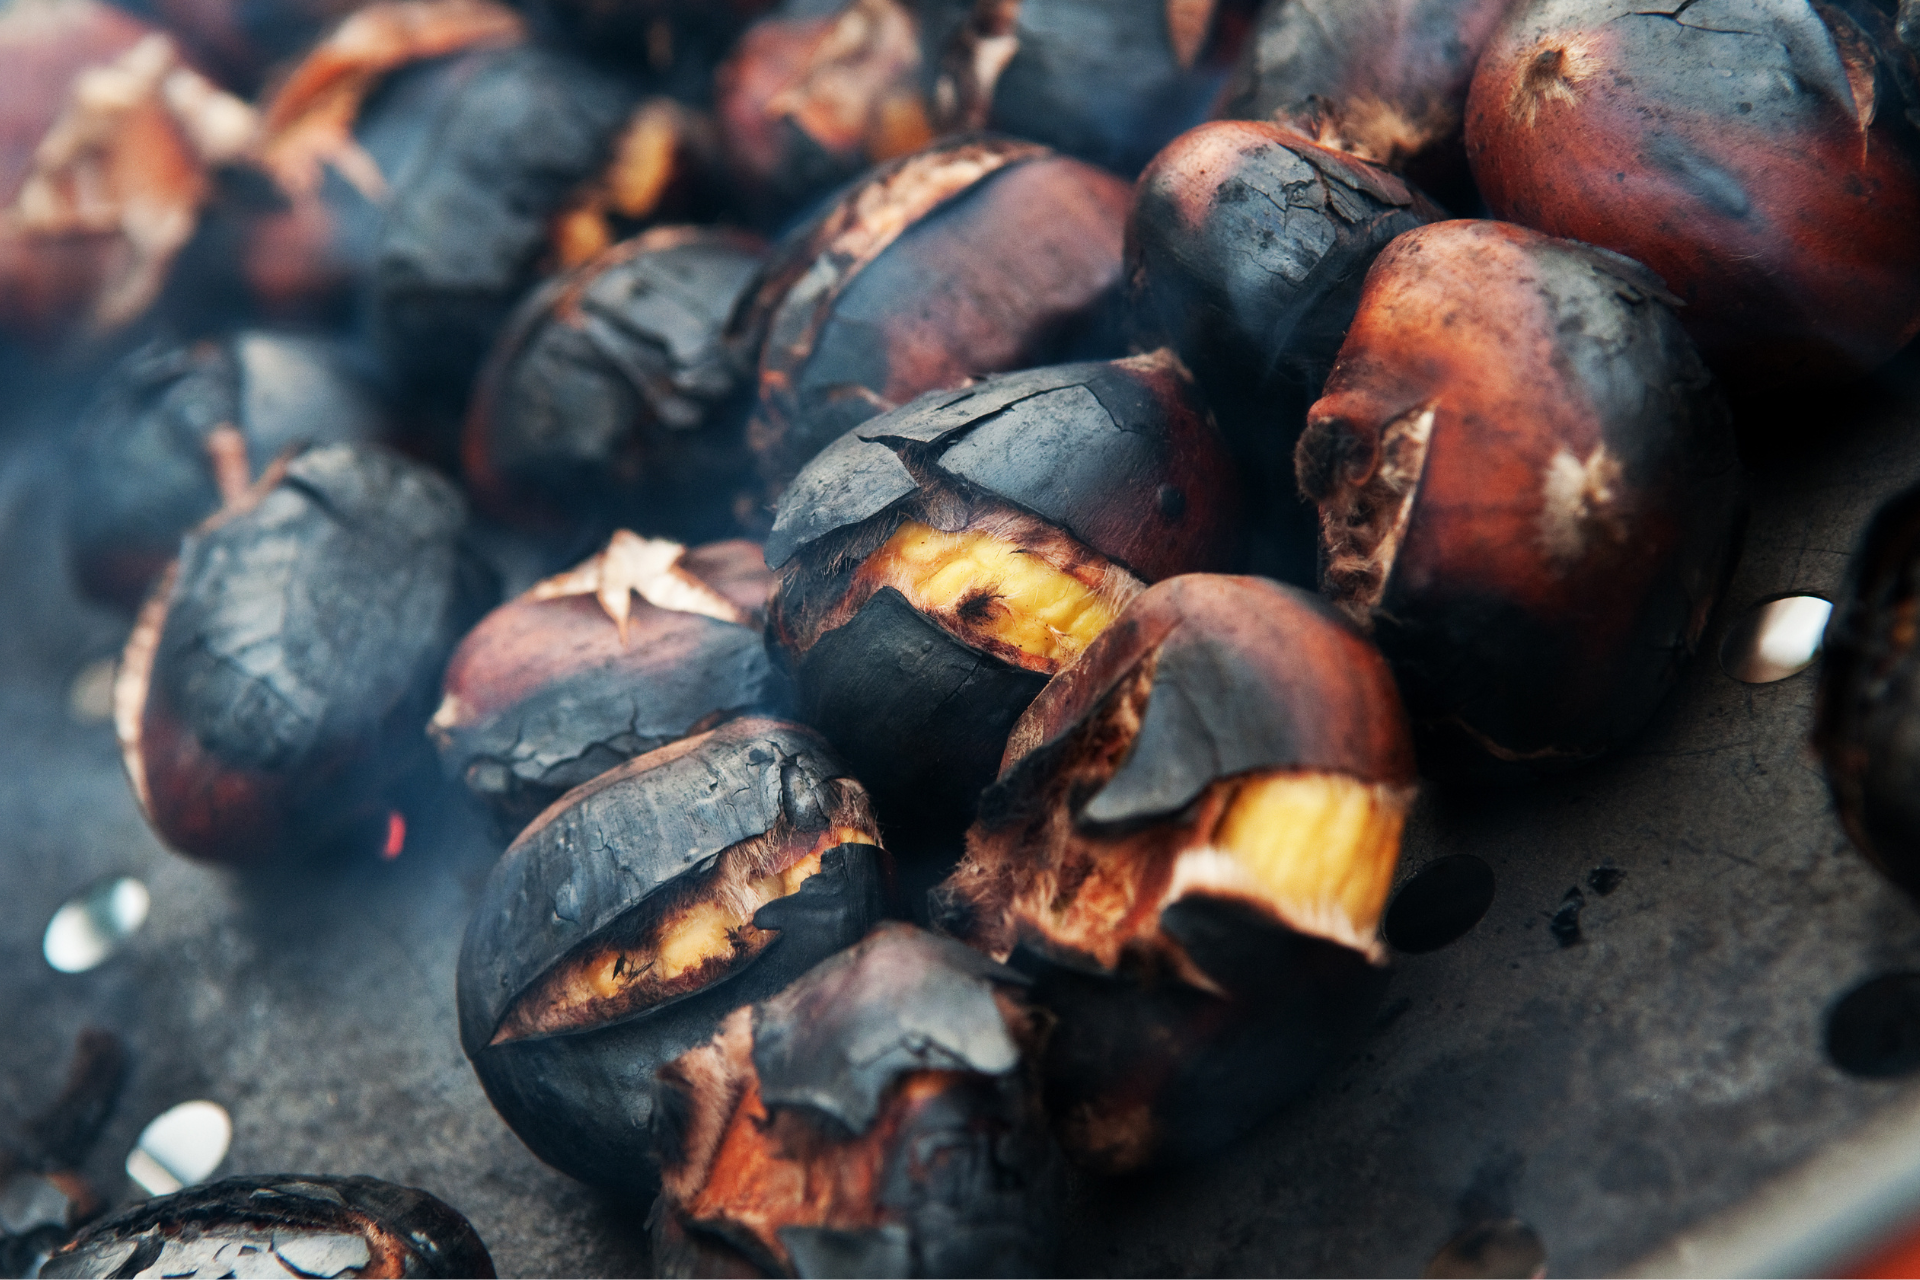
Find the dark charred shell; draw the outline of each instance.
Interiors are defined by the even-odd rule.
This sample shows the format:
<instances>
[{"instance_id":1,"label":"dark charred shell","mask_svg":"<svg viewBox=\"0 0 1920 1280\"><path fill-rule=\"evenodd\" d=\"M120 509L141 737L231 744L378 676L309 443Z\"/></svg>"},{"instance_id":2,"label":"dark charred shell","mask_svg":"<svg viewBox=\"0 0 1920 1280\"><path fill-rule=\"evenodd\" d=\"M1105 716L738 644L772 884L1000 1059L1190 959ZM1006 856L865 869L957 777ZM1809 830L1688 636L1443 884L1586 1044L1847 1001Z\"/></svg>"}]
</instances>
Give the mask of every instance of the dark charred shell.
<instances>
[{"instance_id":1,"label":"dark charred shell","mask_svg":"<svg viewBox=\"0 0 1920 1280\"><path fill-rule=\"evenodd\" d=\"M1912 620L1920 609L1920 491L1910 489L1886 503L1875 515L1850 565L1845 591L1826 632L1814 737L1833 793L1836 810L1855 845L1888 877L1910 894L1920 896L1920 739L1920 663Z\"/></svg>"},{"instance_id":2,"label":"dark charred shell","mask_svg":"<svg viewBox=\"0 0 1920 1280\"><path fill-rule=\"evenodd\" d=\"M592 595L512 601L487 616L465 637L447 665L443 706L430 727L448 776L460 780L515 832L565 792L627 760L741 714L785 715L791 693L767 653L760 626L772 581L756 544L738 540L690 550L686 568L737 603L751 626L633 601L625 635Z\"/></svg>"},{"instance_id":3,"label":"dark charred shell","mask_svg":"<svg viewBox=\"0 0 1920 1280\"><path fill-rule=\"evenodd\" d=\"M675 86L710 79L713 65L750 20L775 6L774 0L519 0L542 32L550 32L590 56L630 62L637 54L653 74L670 77Z\"/></svg>"},{"instance_id":4,"label":"dark charred shell","mask_svg":"<svg viewBox=\"0 0 1920 1280\"><path fill-rule=\"evenodd\" d=\"M88 1229L44 1263L40 1275L74 1280L148 1273L185 1276L278 1274L369 1277L492 1277L496 1273L486 1248L464 1216L428 1193L364 1177L329 1177L283 1174L230 1178L145 1201Z\"/></svg>"},{"instance_id":5,"label":"dark charred shell","mask_svg":"<svg viewBox=\"0 0 1920 1280\"><path fill-rule=\"evenodd\" d=\"M913 608L897 590L884 587L846 621L809 644L801 640L845 596L866 554L884 541L929 483L989 496L1032 513L1148 583L1184 571L1224 567L1238 536L1239 495L1224 447L1184 371L1165 353L1126 361L1058 366L992 378L962 391L932 393L849 432L799 474L783 499L767 547L767 562L781 573L769 629L793 669L802 716L825 732L873 789L890 821L907 822L911 815L964 815L992 775L1013 722L1045 683L1045 676L976 650Z\"/></svg>"},{"instance_id":6,"label":"dark charred shell","mask_svg":"<svg viewBox=\"0 0 1920 1280\"><path fill-rule=\"evenodd\" d=\"M564 959L649 917L678 891L697 888L727 850L784 825L801 832L820 832L831 824L839 780L849 777L822 740L799 725L743 718L693 742L630 761L565 795L520 836L489 877L464 940L459 967L458 1002L463 1046L495 1108L538 1157L582 1181L637 1194L651 1192L657 1175L646 1130L657 1100L653 1071L710 1037L730 1011L774 994L812 965L858 940L881 914L887 863L876 845L842 844L825 852L821 869L793 893L762 905L752 923L779 935L755 956L699 990L586 1030L492 1042L516 1000Z\"/></svg>"},{"instance_id":7,"label":"dark charred shell","mask_svg":"<svg viewBox=\"0 0 1920 1280\"><path fill-rule=\"evenodd\" d=\"M178 551L181 537L223 503L222 484L245 486L286 453L312 445L371 441L386 432L385 412L353 369L345 350L331 342L264 331L246 331L225 339L182 346L148 345L118 364L79 429L67 517L69 549L76 578L88 596L134 607ZM209 440L223 426L238 435Z\"/></svg>"},{"instance_id":8,"label":"dark charred shell","mask_svg":"<svg viewBox=\"0 0 1920 1280\"><path fill-rule=\"evenodd\" d=\"M749 425L749 441L773 497L808 460L851 427L930 390L956 386L971 376L1114 352L1122 228L1131 189L1119 178L1030 144L1002 139L970 139L945 144L878 169L781 244L733 326L733 342L743 352L759 352L759 398Z\"/></svg>"},{"instance_id":9,"label":"dark charred shell","mask_svg":"<svg viewBox=\"0 0 1920 1280\"><path fill-rule=\"evenodd\" d=\"M423 732L446 655L498 591L490 574L461 541L466 507L450 483L423 467L373 447L329 446L299 456L259 500L190 535L130 641L115 699L133 719L122 725L122 744L139 798L161 839L181 852L216 861L252 863L312 850L385 819L408 767L429 762Z\"/></svg>"},{"instance_id":10,"label":"dark charred shell","mask_svg":"<svg viewBox=\"0 0 1920 1280\"><path fill-rule=\"evenodd\" d=\"M1324 590L1370 631L1393 666L1422 742L1422 771L1520 778L1594 758L1645 723L1697 645L1738 543L1743 485L1725 405L1657 280L1620 256L1494 222L1447 222L1400 237L1376 261L1344 348L1297 450L1301 487L1323 512Z\"/></svg>"},{"instance_id":11,"label":"dark charred shell","mask_svg":"<svg viewBox=\"0 0 1920 1280\"><path fill-rule=\"evenodd\" d=\"M457 406L515 301L534 280L547 246L549 219L574 188L601 168L613 136L639 98L638 86L583 59L548 48L525 47L491 55L486 66L463 83L441 110L421 162L395 183L378 237L372 291L373 341L395 383L435 403Z\"/></svg>"},{"instance_id":12,"label":"dark charred shell","mask_svg":"<svg viewBox=\"0 0 1920 1280\"><path fill-rule=\"evenodd\" d=\"M1661 0L1534 0L1515 11L1478 64L1468 108L1467 143L1475 177L1495 216L1629 255L1651 268L1686 305L1679 316L1711 366L1733 385L1765 386L1860 375L1884 362L1920 332L1920 246L1909 231L1920 219L1920 65L1897 37L1890 5L1869 0Z\"/></svg>"},{"instance_id":13,"label":"dark charred shell","mask_svg":"<svg viewBox=\"0 0 1920 1280\"><path fill-rule=\"evenodd\" d=\"M508 523L538 532L601 536L616 526L686 539L722 536L734 526L733 498L739 479L750 467L742 429L750 385L733 362L721 337L731 311L761 262L760 244L750 236L718 229L659 228L623 243L529 296L508 324L480 380L465 429L462 467L482 509Z\"/></svg>"},{"instance_id":14,"label":"dark charred shell","mask_svg":"<svg viewBox=\"0 0 1920 1280\"><path fill-rule=\"evenodd\" d=\"M946 1276L1050 1274L1064 1186L1056 1148L1046 1135L1028 1055L1037 1036L1020 975L954 942L905 924L889 923L733 1020L715 1041L667 1068L656 1134L668 1184L652 1222L659 1275L734 1274L818 1276L855 1275ZM754 1186L755 1158L857 1169L845 1182L863 1190L794 1202L780 1185ZM739 1117L743 1087L765 1111L764 1130L794 1138L722 1171L711 1167L715 1142ZM727 1212L749 1207L773 1240Z\"/></svg>"}]
</instances>

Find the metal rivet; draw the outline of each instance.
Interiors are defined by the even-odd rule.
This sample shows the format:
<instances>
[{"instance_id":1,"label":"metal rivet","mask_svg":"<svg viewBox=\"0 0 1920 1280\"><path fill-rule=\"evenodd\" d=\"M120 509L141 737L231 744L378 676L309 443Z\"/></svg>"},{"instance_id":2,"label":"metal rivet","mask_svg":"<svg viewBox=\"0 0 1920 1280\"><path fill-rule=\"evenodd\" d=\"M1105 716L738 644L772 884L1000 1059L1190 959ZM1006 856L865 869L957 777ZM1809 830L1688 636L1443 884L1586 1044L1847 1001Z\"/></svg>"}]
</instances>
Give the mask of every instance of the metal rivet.
<instances>
[{"instance_id":1,"label":"metal rivet","mask_svg":"<svg viewBox=\"0 0 1920 1280\"><path fill-rule=\"evenodd\" d=\"M43 953L49 965L62 973L86 972L104 962L146 922L151 900L146 886L138 879L123 877L99 884L68 901L55 911L43 935Z\"/></svg>"},{"instance_id":2,"label":"metal rivet","mask_svg":"<svg viewBox=\"0 0 1920 1280\"><path fill-rule=\"evenodd\" d=\"M147 1125L126 1160L126 1172L132 1180L153 1195L168 1194L207 1179L226 1156L232 1137L232 1122L226 1110L216 1102L197 1100L175 1105Z\"/></svg>"},{"instance_id":3,"label":"metal rivet","mask_svg":"<svg viewBox=\"0 0 1920 1280\"><path fill-rule=\"evenodd\" d=\"M1812 666L1820 654L1832 603L1815 595L1784 595L1759 602L1730 629L1721 647L1721 665L1726 674L1747 683L1768 683L1788 678Z\"/></svg>"}]
</instances>

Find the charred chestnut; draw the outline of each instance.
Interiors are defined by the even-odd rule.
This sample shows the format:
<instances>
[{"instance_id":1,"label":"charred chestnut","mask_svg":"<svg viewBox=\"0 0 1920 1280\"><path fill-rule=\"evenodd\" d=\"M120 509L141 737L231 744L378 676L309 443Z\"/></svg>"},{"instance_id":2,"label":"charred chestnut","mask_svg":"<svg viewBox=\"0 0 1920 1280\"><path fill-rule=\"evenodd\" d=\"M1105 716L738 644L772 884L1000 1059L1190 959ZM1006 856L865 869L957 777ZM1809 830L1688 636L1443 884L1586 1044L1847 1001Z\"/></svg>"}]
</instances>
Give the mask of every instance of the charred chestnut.
<instances>
[{"instance_id":1,"label":"charred chestnut","mask_svg":"<svg viewBox=\"0 0 1920 1280\"><path fill-rule=\"evenodd\" d=\"M587 52L624 59L640 57L655 75L671 75L676 82L711 74L712 64L751 19L772 8L778 0L521 0L542 27Z\"/></svg>"},{"instance_id":2,"label":"charred chestnut","mask_svg":"<svg viewBox=\"0 0 1920 1280\"><path fill-rule=\"evenodd\" d=\"M493 576L462 543L466 507L451 484L425 468L378 448L341 445L314 449L263 476L245 501L225 508L189 537L141 613L124 652L114 691L115 719L126 769L143 812L163 843L192 857L244 866L304 854L357 837L373 849L389 842L411 768L432 763L423 734L442 667L456 640L493 600Z\"/></svg>"},{"instance_id":3,"label":"charred chestnut","mask_svg":"<svg viewBox=\"0 0 1920 1280\"><path fill-rule=\"evenodd\" d=\"M1757 385L1863 373L1884 362L1920 330L1920 245L1908 231L1920 218L1920 135L1911 119L1920 68L1894 34L1890 7L1863 0L1715 0L1710 11L1684 0L1534 0L1515 13L1480 61L1469 104L1467 142L1475 177L1495 214L1546 232L1611 248L1648 265L1686 305L1680 318L1715 369Z\"/></svg>"},{"instance_id":4,"label":"charred chestnut","mask_svg":"<svg viewBox=\"0 0 1920 1280\"><path fill-rule=\"evenodd\" d=\"M659 1275L972 1276L1050 1274L1064 1186L1033 1078L1032 1060L1045 1024L1028 1006L1022 977L949 940L894 922L811 970L777 995L731 1016L713 1039L662 1070L662 1100L655 1123L665 1187L651 1223Z\"/></svg>"},{"instance_id":5,"label":"charred chestnut","mask_svg":"<svg viewBox=\"0 0 1920 1280\"><path fill-rule=\"evenodd\" d=\"M230 337L180 346L153 344L133 353L116 367L81 424L71 472L66 534L73 567L82 590L97 598L134 608L177 553L182 536L224 503L239 500L269 465L309 445L371 441L386 430L385 413L338 344L269 331L245 331Z\"/></svg>"},{"instance_id":6,"label":"charred chestnut","mask_svg":"<svg viewBox=\"0 0 1920 1280\"><path fill-rule=\"evenodd\" d=\"M1425 226L1393 241L1370 271L1353 326L1297 449L1299 484L1322 513L1323 590L1380 643L1422 735L1423 768L1454 774L1522 776L1598 756L1646 721L1698 643L1737 542L1742 484L1726 408L1657 279L1621 256L1500 223L1456 221Z\"/></svg>"},{"instance_id":7,"label":"charred chestnut","mask_svg":"<svg viewBox=\"0 0 1920 1280\"><path fill-rule=\"evenodd\" d=\"M966 390L934 393L850 431L801 472L780 505L766 553L779 578L768 631L794 672L802 718L821 729L871 788L890 822L965 820L981 787L990 780L1011 726L1048 679L1076 656L1146 584L1176 573L1221 567L1235 549L1240 508L1231 463L1189 377L1169 352L1117 361L1059 366L989 379Z\"/></svg>"},{"instance_id":8,"label":"charred chestnut","mask_svg":"<svg viewBox=\"0 0 1920 1280\"><path fill-rule=\"evenodd\" d=\"M757 544L734 540L691 549L619 531L604 551L575 570L547 580L485 617L455 650L444 680L444 698L429 727L448 775L459 779L515 831L567 791L624 761L750 710L779 715L787 703L785 680L773 670L761 633L772 580Z\"/></svg>"},{"instance_id":9,"label":"charred chestnut","mask_svg":"<svg viewBox=\"0 0 1920 1280\"><path fill-rule=\"evenodd\" d=\"M740 349L759 353L759 399L749 423L749 440L773 497L812 456L853 426L927 391L960 385L969 377L1087 355L1116 354L1111 322L1120 274L1122 229L1131 188L1114 176L1027 143L977 138L937 147L877 170L780 246L734 328Z\"/></svg>"},{"instance_id":10,"label":"charred chestnut","mask_svg":"<svg viewBox=\"0 0 1920 1280\"><path fill-rule=\"evenodd\" d=\"M742 428L750 390L724 346L723 331L733 307L761 263L758 241L738 233L689 227L658 228L619 245L531 295L505 328L476 390L463 437L463 470L482 509L521 528L570 536L623 524L682 537L716 536L731 530L738 477L749 468Z\"/></svg>"},{"instance_id":11,"label":"charred chestnut","mask_svg":"<svg viewBox=\"0 0 1920 1280\"><path fill-rule=\"evenodd\" d=\"M425 1192L364 1177L330 1177L283 1174L230 1178L144 1201L90 1228L49 1258L38 1274L66 1279L153 1273L174 1276L289 1275L337 1277L492 1277L496 1273L486 1248L462 1214Z\"/></svg>"},{"instance_id":12,"label":"charred chestnut","mask_svg":"<svg viewBox=\"0 0 1920 1280\"><path fill-rule=\"evenodd\" d=\"M462 1044L495 1108L537 1156L578 1179L629 1193L650 1193L657 1177L646 1130L656 1102L655 1070L711 1036L730 1011L775 993L812 965L859 939L879 916L888 865L866 795L816 735L794 724L743 718L629 761L564 795L521 834L489 876L465 936L459 964L458 999Z\"/></svg>"},{"instance_id":13,"label":"charred chestnut","mask_svg":"<svg viewBox=\"0 0 1920 1280\"><path fill-rule=\"evenodd\" d=\"M937 923L1034 978L1033 996L1057 1021L1044 1058L1049 1107L1069 1154L1109 1173L1206 1151L1226 1142L1299 1090L1364 1021L1384 983L1377 933L1414 787L1409 727L1385 662L1332 608L1307 593L1262 579L1188 575L1152 587L1048 686L1015 727L998 781L984 794L961 867L933 894Z\"/></svg>"}]
</instances>

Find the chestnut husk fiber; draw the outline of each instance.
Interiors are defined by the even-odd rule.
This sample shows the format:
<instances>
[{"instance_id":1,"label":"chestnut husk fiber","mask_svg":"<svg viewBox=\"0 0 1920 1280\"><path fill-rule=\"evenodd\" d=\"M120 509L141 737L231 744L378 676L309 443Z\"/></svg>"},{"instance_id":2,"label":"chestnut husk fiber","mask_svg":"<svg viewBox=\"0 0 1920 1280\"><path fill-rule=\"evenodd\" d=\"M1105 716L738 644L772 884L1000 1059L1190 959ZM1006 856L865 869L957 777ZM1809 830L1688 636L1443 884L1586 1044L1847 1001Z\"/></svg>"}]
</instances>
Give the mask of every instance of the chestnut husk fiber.
<instances>
[{"instance_id":1,"label":"chestnut husk fiber","mask_svg":"<svg viewBox=\"0 0 1920 1280\"><path fill-rule=\"evenodd\" d=\"M50 1257L38 1274L63 1280L133 1275L158 1266L168 1275L295 1274L276 1254L284 1250L313 1270L296 1274L338 1275L346 1271L365 1277L493 1277L496 1273L487 1249L462 1214L426 1192L369 1178L279 1174L234 1177L149 1199L89 1228ZM241 1255L247 1245L258 1253Z\"/></svg>"},{"instance_id":2,"label":"chestnut husk fiber","mask_svg":"<svg viewBox=\"0 0 1920 1280\"><path fill-rule=\"evenodd\" d=\"M808 968L859 939L882 913L887 862L877 846L847 843L826 851L821 869L792 894L761 906L753 924L779 933L759 954L698 991L585 1030L490 1043L516 999L561 960L645 916L657 902L706 876L723 852L784 822L803 832L826 827L833 805L832 781L848 775L818 735L797 725L745 718L725 724L689 751L675 748L632 760L565 795L516 841L487 879L462 943L457 992L462 1045L494 1107L537 1156L575 1178L633 1196L651 1195L658 1179L647 1129L656 1104L655 1070L709 1037L732 1010L774 994Z\"/></svg>"}]
</instances>

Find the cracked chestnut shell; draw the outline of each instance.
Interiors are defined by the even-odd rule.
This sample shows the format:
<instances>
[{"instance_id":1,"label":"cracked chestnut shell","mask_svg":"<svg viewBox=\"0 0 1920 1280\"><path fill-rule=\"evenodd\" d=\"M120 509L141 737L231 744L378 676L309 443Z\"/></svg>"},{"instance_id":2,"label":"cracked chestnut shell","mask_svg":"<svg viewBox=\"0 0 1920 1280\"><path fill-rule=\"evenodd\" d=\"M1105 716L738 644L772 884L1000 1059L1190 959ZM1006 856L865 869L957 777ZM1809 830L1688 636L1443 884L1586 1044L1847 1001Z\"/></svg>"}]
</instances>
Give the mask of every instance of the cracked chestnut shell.
<instances>
[{"instance_id":1,"label":"cracked chestnut shell","mask_svg":"<svg viewBox=\"0 0 1920 1280\"><path fill-rule=\"evenodd\" d=\"M779 575L768 631L794 675L801 717L825 733L872 789L888 822L940 824L965 817L996 766L1013 723L1050 677L1080 652L1144 585L1176 573L1221 567L1236 549L1240 502L1231 463L1193 383L1176 359L1165 351L1120 361L1066 365L991 378L962 391L932 393L847 433L799 474L780 505L765 554Z\"/></svg>"},{"instance_id":2,"label":"cracked chestnut shell","mask_svg":"<svg viewBox=\"0 0 1920 1280\"><path fill-rule=\"evenodd\" d=\"M720 536L732 529L736 480L749 466L742 429L750 387L723 342L724 325L762 261L761 245L752 237L719 228L656 228L609 250L528 296L500 337L477 386L462 440L463 472L481 509L517 527L551 535L600 534L619 524L678 537Z\"/></svg>"},{"instance_id":3,"label":"cracked chestnut shell","mask_svg":"<svg viewBox=\"0 0 1920 1280\"><path fill-rule=\"evenodd\" d=\"M1824 765L1838 815L1853 843L1885 874L1910 895L1920 896L1920 806L1915 806L1920 765L1915 727L1920 721L1920 653L1915 653L1916 617L1920 617L1920 489L1909 489L1885 503L1873 518L1850 565L1842 597L1829 622L1823 650L1814 739Z\"/></svg>"},{"instance_id":4,"label":"cracked chestnut shell","mask_svg":"<svg viewBox=\"0 0 1920 1280\"><path fill-rule=\"evenodd\" d=\"M457 972L461 1043L494 1107L537 1157L580 1180L632 1195L651 1195L658 1177L646 1130L658 1100L654 1070L708 1039L732 1010L770 996L819 961L860 939L880 914L889 867L865 793L816 734L797 725L762 719L741 719L633 759L562 796L520 835L488 877L465 935Z\"/></svg>"},{"instance_id":5,"label":"cracked chestnut shell","mask_svg":"<svg viewBox=\"0 0 1920 1280\"><path fill-rule=\"evenodd\" d=\"M466 506L451 484L426 468L377 447L340 445L313 449L263 477L242 501L224 509L189 536L140 614L126 647L114 689L114 713L125 767L144 816L165 845L194 858L239 865L259 864L362 841L375 849L394 809L404 810L410 771L432 763L423 734L445 657L498 593L492 574L462 542Z\"/></svg>"},{"instance_id":6,"label":"cracked chestnut shell","mask_svg":"<svg viewBox=\"0 0 1920 1280\"><path fill-rule=\"evenodd\" d=\"M1621 256L1498 222L1455 221L1426 226L1397 238L1373 264L1352 328L1296 452L1300 486L1322 513L1323 591L1374 637L1392 664L1422 741L1422 769L1453 775L1522 777L1597 757L1645 723L1696 647L1732 559L1743 509L1741 476L1726 408L1657 279Z\"/></svg>"},{"instance_id":7,"label":"cracked chestnut shell","mask_svg":"<svg viewBox=\"0 0 1920 1280\"><path fill-rule=\"evenodd\" d=\"M227 501L237 499L276 459L311 445L373 441L386 433L386 414L342 347L323 340L259 329L185 345L148 344L116 365L79 427L69 474L71 487L66 519L69 556L80 587L87 595L131 608L139 604L154 581L178 553L182 536Z\"/></svg>"},{"instance_id":8,"label":"cracked chestnut shell","mask_svg":"<svg viewBox=\"0 0 1920 1280\"><path fill-rule=\"evenodd\" d=\"M1364 1026L1386 981L1376 931L1396 865L1405 815L1415 790L1408 723L1385 661L1331 606L1305 592L1260 578L1185 574L1150 588L1042 692L1014 728L998 780L984 793L963 862L930 898L936 924L1033 978L1033 997L1056 1021L1044 1058L1048 1107L1069 1154L1107 1173L1200 1154L1224 1144L1294 1094Z\"/></svg>"},{"instance_id":9,"label":"cracked chestnut shell","mask_svg":"<svg viewBox=\"0 0 1920 1280\"><path fill-rule=\"evenodd\" d=\"M1920 136L1908 114L1917 103L1915 58L1894 36L1892 16L1870 0L1537 0L1514 13L1479 63L1468 107L1467 141L1475 178L1496 216L1627 254L1655 271L1686 305L1680 318L1716 372L1755 387L1864 373L1887 360L1920 330L1920 244L1909 232L1920 218Z\"/></svg>"},{"instance_id":10,"label":"cracked chestnut shell","mask_svg":"<svg viewBox=\"0 0 1920 1280\"><path fill-rule=\"evenodd\" d=\"M903 923L888 923L766 1000L732 1014L713 1039L664 1068L655 1128L664 1188L651 1220L657 1275L1009 1276L1050 1274L1064 1192L1057 1150L1048 1135L1032 1064L1045 1024L1026 1002L1025 978L953 942Z\"/></svg>"},{"instance_id":11,"label":"cracked chestnut shell","mask_svg":"<svg viewBox=\"0 0 1920 1280\"><path fill-rule=\"evenodd\" d=\"M336 1277L493 1277L496 1270L484 1245L462 1214L426 1192L369 1178L281 1174L235 1177L149 1199L89 1228L50 1257L38 1274L66 1279L139 1274L198 1275L289 1274Z\"/></svg>"},{"instance_id":12,"label":"cracked chestnut shell","mask_svg":"<svg viewBox=\"0 0 1920 1280\"><path fill-rule=\"evenodd\" d=\"M781 244L734 325L732 339L743 353L758 353L758 399L748 424L749 442L770 495L775 497L807 461L850 428L927 391L956 386L970 377L1086 355L1118 354L1114 325L1128 184L1098 169L1025 142L980 137L944 144L875 170Z\"/></svg>"},{"instance_id":13,"label":"cracked chestnut shell","mask_svg":"<svg viewBox=\"0 0 1920 1280\"><path fill-rule=\"evenodd\" d=\"M463 639L447 665L441 706L428 726L445 771L485 802L513 833L562 794L622 762L749 711L780 715L789 699L785 680L773 667L761 633L772 580L758 544L737 540L689 548L619 532L606 550L574 570L547 580L489 614Z\"/></svg>"}]
</instances>

